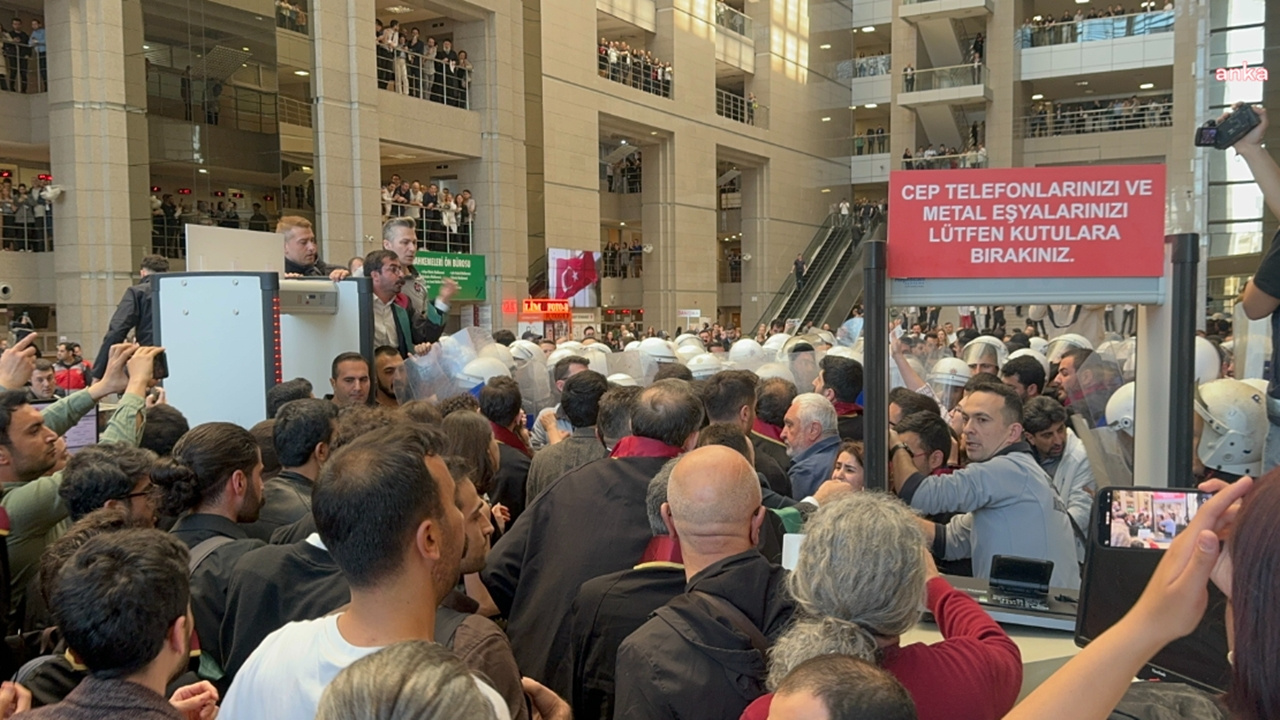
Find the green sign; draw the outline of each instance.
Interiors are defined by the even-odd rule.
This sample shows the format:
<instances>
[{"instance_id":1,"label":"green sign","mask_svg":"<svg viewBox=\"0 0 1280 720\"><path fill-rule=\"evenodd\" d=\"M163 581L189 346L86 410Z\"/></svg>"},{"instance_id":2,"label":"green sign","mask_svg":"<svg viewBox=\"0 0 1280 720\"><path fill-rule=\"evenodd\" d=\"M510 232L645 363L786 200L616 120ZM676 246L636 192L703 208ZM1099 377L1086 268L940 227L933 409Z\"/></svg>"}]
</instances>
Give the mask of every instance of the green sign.
<instances>
[{"instance_id":1,"label":"green sign","mask_svg":"<svg viewBox=\"0 0 1280 720\"><path fill-rule=\"evenodd\" d=\"M445 278L452 278L461 287L452 300L466 302L486 301L486 264L484 255L444 253L418 251L414 264L428 291L428 297L436 297L439 286Z\"/></svg>"}]
</instances>

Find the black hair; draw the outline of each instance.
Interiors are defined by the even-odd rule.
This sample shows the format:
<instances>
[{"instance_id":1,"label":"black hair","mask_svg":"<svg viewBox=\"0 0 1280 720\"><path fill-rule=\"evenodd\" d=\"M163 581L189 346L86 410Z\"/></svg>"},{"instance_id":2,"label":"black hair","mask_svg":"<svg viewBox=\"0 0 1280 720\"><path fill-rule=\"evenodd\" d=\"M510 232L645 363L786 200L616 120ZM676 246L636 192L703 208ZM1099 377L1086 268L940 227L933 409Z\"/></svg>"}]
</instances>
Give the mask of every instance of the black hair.
<instances>
[{"instance_id":1,"label":"black hair","mask_svg":"<svg viewBox=\"0 0 1280 720\"><path fill-rule=\"evenodd\" d=\"M1045 389L1046 377L1044 366L1033 356L1021 356L1007 361L999 373L1003 377L1016 377L1019 383L1025 387L1035 386L1041 392Z\"/></svg>"},{"instance_id":2,"label":"black hair","mask_svg":"<svg viewBox=\"0 0 1280 720\"><path fill-rule=\"evenodd\" d=\"M634 405L632 415L632 435L658 440L670 446L682 446L689 437L699 430L702 424L704 413L701 401L695 396L688 384L677 380L659 380L639 394Z\"/></svg>"},{"instance_id":3,"label":"black hair","mask_svg":"<svg viewBox=\"0 0 1280 720\"><path fill-rule=\"evenodd\" d=\"M827 355L820 362L824 387L832 390L837 401L848 403L855 403L863 388L863 369L861 363L853 359Z\"/></svg>"},{"instance_id":4,"label":"black hair","mask_svg":"<svg viewBox=\"0 0 1280 720\"><path fill-rule=\"evenodd\" d=\"M888 396L888 403L897 405L901 410L901 414L903 418L914 413L927 411L940 416L942 411L936 400L930 396L899 386L890 390Z\"/></svg>"},{"instance_id":5,"label":"black hair","mask_svg":"<svg viewBox=\"0 0 1280 720\"><path fill-rule=\"evenodd\" d=\"M784 424L784 417L792 402L798 393L796 385L790 380L775 377L766 379L757 387L756 414L763 422L780 427Z\"/></svg>"},{"instance_id":6,"label":"black hair","mask_svg":"<svg viewBox=\"0 0 1280 720\"><path fill-rule=\"evenodd\" d=\"M158 404L144 410L145 422L138 446L150 450L160 457L168 456L181 436L190 430L189 422L179 410L168 404Z\"/></svg>"},{"instance_id":7,"label":"black hair","mask_svg":"<svg viewBox=\"0 0 1280 720\"><path fill-rule=\"evenodd\" d=\"M139 526L126 510L120 507L101 507L87 514L75 522L66 533L49 545L40 556L38 574L39 590L46 607L51 607L51 599L55 590L59 572L71 556L90 539L100 534Z\"/></svg>"},{"instance_id":8,"label":"black hair","mask_svg":"<svg viewBox=\"0 0 1280 720\"><path fill-rule=\"evenodd\" d=\"M160 255L152 254L144 256L140 264L141 269L145 269L149 272L158 273L168 272L170 268L170 264L167 258Z\"/></svg>"},{"instance_id":9,"label":"black hair","mask_svg":"<svg viewBox=\"0 0 1280 720\"><path fill-rule=\"evenodd\" d=\"M389 408L378 405L349 405L340 408L330 442L331 450L335 451L367 433L398 424L401 420L400 414Z\"/></svg>"},{"instance_id":10,"label":"black hair","mask_svg":"<svg viewBox=\"0 0 1280 720\"><path fill-rule=\"evenodd\" d=\"M399 350L395 347L388 345L382 345L375 348L374 353L375 360L378 357L400 357Z\"/></svg>"},{"instance_id":11,"label":"black hair","mask_svg":"<svg viewBox=\"0 0 1280 720\"><path fill-rule=\"evenodd\" d=\"M1087 348L1075 347L1071 347L1063 352L1058 362L1060 364L1063 359L1071 358L1073 361L1073 368L1078 371L1082 366L1090 357L1094 351Z\"/></svg>"},{"instance_id":12,"label":"black hair","mask_svg":"<svg viewBox=\"0 0 1280 720\"><path fill-rule=\"evenodd\" d=\"M516 339L514 332L508 329L499 329L492 333L493 340L497 343L509 347Z\"/></svg>"},{"instance_id":13,"label":"black hair","mask_svg":"<svg viewBox=\"0 0 1280 720\"><path fill-rule=\"evenodd\" d=\"M211 422L197 426L184 435L175 445L170 457L160 459L152 469L151 478L160 491L160 510L164 515L176 516L221 496L228 481L238 469L249 476L261 460L258 442L250 432L235 424L223 422Z\"/></svg>"},{"instance_id":14,"label":"black hair","mask_svg":"<svg viewBox=\"0 0 1280 720\"><path fill-rule=\"evenodd\" d=\"M13 413L20 408L30 404L25 390L8 390L0 392L0 445L11 447L12 443L9 433Z\"/></svg>"},{"instance_id":15,"label":"black hair","mask_svg":"<svg viewBox=\"0 0 1280 720\"><path fill-rule=\"evenodd\" d=\"M496 376L489 379L487 383L481 388L478 399L481 413L492 422L503 427L510 427L516 420L522 408L522 397L518 383L513 378L502 376Z\"/></svg>"},{"instance_id":16,"label":"black hair","mask_svg":"<svg viewBox=\"0 0 1280 720\"><path fill-rule=\"evenodd\" d=\"M644 389L636 386L612 386L600 400L597 422L597 431L605 442L616 441L631 434L631 419L636 400Z\"/></svg>"},{"instance_id":17,"label":"black hair","mask_svg":"<svg viewBox=\"0 0 1280 720\"><path fill-rule=\"evenodd\" d=\"M743 406L754 408L756 400L756 388L758 380L754 373L746 370L724 370L713 375L700 386L700 395L708 417L711 423L736 422Z\"/></svg>"},{"instance_id":18,"label":"black hair","mask_svg":"<svg viewBox=\"0 0 1280 720\"><path fill-rule=\"evenodd\" d=\"M1002 384L1001 378L991 373L979 372L981 373L974 373L966 382L963 389L966 394L971 392L979 386L993 383Z\"/></svg>"},{"instance_id":19,"label":"black hair","mask_svg":"<svg viewBox=\"0 0 1280 720\"><path fill-rule=\"evenodd\" d=\"M739 424L727 422L716 422L705 427L699 432L698 447L713 446L711 445L727 447L739 453L750 463L753 459L753 451L751 443Z\"/></svg>"},{"instance_id":20,"label":"black hair","mask_svg":"<svg viewBox=\"0 0 1280 720\"><path fill-rule=\"evenodd\" d=\"M926 453L931 454L935 451L942 451L944 460L950 456L951 444L951 435L947 422L936 412L923 411L906 415L896 424L895 429L898 434L913 433L919 437Z\"/></svg>"},{"instance_id":21,"label":"black hair","mask_svg":"<svg viewBox=\"0 0 1280 720\"><path fill-rule=\"evenodd\" d=\"M369 588L399 570L406 546L424 520L442 518L453 497L442 497L437 483L424 464L424 457L440 455L445 445L445 437L437 429L415 424L402 424L366 434L358 442L345 445L326 463L313 489L312 508L318 532L349 584L358 588Z\"/></svg>"},{"instance_id":22,"label":"black hair","mask_svg":"<svg viewBox=\"0 0 1280 720\"><path fill-rule=\"evenodd\" d=\"M267 418L274 418L280 407L291 401L313 397L313 384L304 378L299 377L278 384L269 389L266 394L267 406ZM337 360L335 360L331 375L336 375Z\"/></svg>"},{"instance_id":23,"label":"black hair","mask_svg":"<svg viewBox=\"0 0 1280 720\"><path fill-rule=\"evenodd\" d=\"M274 417L258 422L248 430L258 444L263 466L263 477L264 481L278 474L281 468L280 462L277 455L274 442L274 430L275 422Z\"/></svg>"},{"instance_id":24,"label":"black hair","mask_svg":"<svg viewBox=\"0 0 1280 720\"><path fill-rule=\"evenodd\" d=\"M1023 405L1022 414L1022 423L1024 431L1033 435L1050 429L1053 425L1066 422L1068 417L1066 409L1054 398L1047 396L1038 396L1030 399Z\"/></svg>"},{"instance_id":25,"label":"black hair","mask_svg":"<svg viewBox=\"0 0 1280 720\"><path fill-rule=\"evenodd\" d=\"M1021 423L1023 416L1023 404L1015 390L1001 381L980 383L971 388L966 385L966 390L971 393L984 392L1000 396L1003 401L1003 418L1006 425L1011 425L1015 423Z\"/></svg>"},{"instance_id":26,"label":"black hair","mask_svg":"<svg viewBox=\"0 0 1280 720\"><path fill-rule=\"evenodd\" d=\"M483 494L492 490L492 481L498 469L490 452L493 434L489 421L477 412L468 410L459 410L445 417L441 426L447 440L445 452L451 455L465 457L475 472L471 477L479 492Z\"/></svg>"},{"instance_id":27,"label":"black hair","mask_svg":"<svg viewBox=\"0 0 1280 720\"><path fill-rule=\"evenodd\" d=\"M438 409L443 419L455 412L462 411L473 411L478 413L480 408L478 400L474 396L469 393L460 393L440 401Z\"/></svg>"},{"instance_id":28,"label":"black hair","mask_svg":"<svg viewBox=\"0 0 1280 720\"><path fill-rule=\"evenodd\" d=\"M108 500L123 500L131 493L139 478L147 476L158 458L152 451L116 443L102 443L84 448L70 458L62 475L62 482L58 489L58 494L66 503L72 521L78 520L94 510L103 507Z\"/></svg>"},{"instance_id":29,"label":"black hair","mask_svg":"<svg viewBox=\"0 0 1280 720\"><path fill-rule=\"evenodd\" d=\"M553 367L553 377L556 382L562 381L569 377L570 365L579 365L585 368L589 366L590 361L582 356L574 355L569 355L558 360Z\"/></svg>"},{"instance_id":30,"label":"black hair","mask_svg":"<svg viewBox=\"0 0 1280 720\"><path fill-rule=\"evenodd\" d=\"M354 361L359 361L365 364L367 373L371 371L368 360L361 354L353 351L349 351L340 354L333 359L331 366L331 379L337 379L339 365L345 362Z\"/></svg>"},{"instance_id":31,"label":"black hair","mask_svg":"<svg viewBox=\"0 0 1280 720\"><path fill-rule=\"evenodd\" d=\"M693 379L692 371L686 366L678 363L660 363L657 371L654 377L655 382L668 379L681 380L692 383Z\"/></svg>"},{"instance_id":32,"label":"black hair","mask_svg":"<svg viewBox=\"0 0 1280 720\"><path fill-rule=\"evenodd\" d=\"M574 428L584 428L596 425L598 419L600 400L609 388L607 379L598 372L587 370L572 376L565 382L561 399L561 407Z\"/></svg>"},{"instance_id":33,"label":"black hair","mask_svg":"<svg viewBox=\"0 0 1280 720\"><path fill-rule=\"evenodd\" d=\"M155 529L131 529L101 534L88 540L63 566L54 585L51 606L54 620L68 646L88 668L91 675L100 679L121 678L135 673L151 663L163 649L172 624L187 615L190 596L188 578L188 549L174 536Z\"/></svg>"},{"instance_id":34,"label":"black hair","mask_svg":"<svg viewBox=\"0 0 1280 720\"><path fill-rule=\"evenodd\" d=\"M276 455L283 468L303 466L309 459L318 444L327 443L332 439L334 422L338 415L338 409L333 403L319 399L303 399L290 402L280 408L275 418L272 436Z\"/></svg>"},{"instance_id":35,"label":"black hair","mask_svg":"<svg viewBox=\"0 0 1280 720\"><path fill-rule=\"evenodd\" d=\"M409 421L435 426L439 425L443 419L441 413L433 403L425 399L415 399L400 405L398 409Z\"/></svg>"}]
</instances>

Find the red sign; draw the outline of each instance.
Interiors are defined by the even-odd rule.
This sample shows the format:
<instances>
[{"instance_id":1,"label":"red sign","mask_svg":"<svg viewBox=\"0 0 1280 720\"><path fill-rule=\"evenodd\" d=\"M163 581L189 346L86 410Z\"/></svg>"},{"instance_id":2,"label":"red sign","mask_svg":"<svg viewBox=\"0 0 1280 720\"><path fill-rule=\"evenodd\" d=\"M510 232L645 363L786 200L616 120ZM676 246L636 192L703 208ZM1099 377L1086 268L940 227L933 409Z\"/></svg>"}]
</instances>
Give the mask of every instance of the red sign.
<instances>
[{"instance_id":1,"label":"red sign","mask_svg":"<svg viewBox=\"0 0 1280 720\"><path fill-rule=\"evenodd\" d=\"M891 173L888 247L888 273L891 278L1048 278L1075 277L1154 277L1163 275L1166 166L1162 165L1127 165L1030 168L896 171Z\"/></svg>"},{"instance_id":2,"label":"red sign","mask_svg":"<svg viewBox=\"0 0 1280 720\"><path fill-rule=\"evenodd\" d=\"M527 298L522 301L522 315L535 315L543 319L568 319L572 317L572 313L569 300L565 299L533 298Z\"/></svg>"},{"instance_id":3,"label":"red sign","mask_svg":"<svg viewBox=\"0 0 1280 720\"><path fill-rule=\"evenodd\" d=\"M513 315L516 314L518 309L516 300L512 298L502 300L502 312L505 314L509 314Z\"/></svg>"}]
</instances>

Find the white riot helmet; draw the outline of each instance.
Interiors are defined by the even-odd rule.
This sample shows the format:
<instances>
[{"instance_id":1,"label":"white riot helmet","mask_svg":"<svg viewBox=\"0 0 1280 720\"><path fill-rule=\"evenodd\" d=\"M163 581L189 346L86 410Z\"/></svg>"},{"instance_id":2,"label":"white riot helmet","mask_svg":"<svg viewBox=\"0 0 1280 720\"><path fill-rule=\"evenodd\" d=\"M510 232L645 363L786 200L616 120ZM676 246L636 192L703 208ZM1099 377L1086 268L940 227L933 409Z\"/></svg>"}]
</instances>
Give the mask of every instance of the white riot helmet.
<instances>
[{"instance_id":1,"label":"white riot helmet","mask_svg":"<svg viewBox=\"0 0 1280 720\"><path fill-rule=\"evenodd\" d=\"M603 349L603 345L597 344L592 344L583 348L581 356L588 360L588 369L604 374L608 371L608 353Z\"/></svg>"},{"instance_id":2,"label":"white riot helmet","mask_svg":"<svg viewBox=\"0 0 1280 720\"><path fill-rule=\"evenodd\" d=\"M659 338L654 337L652 338L647 338L639 343L638 349L641 354L657 362L664 363L672 363L677 362L677 357L670 344L666 341Z\"/></svg>"},{"instance_id":3,"label":"white riot helmet","mask_svg":"<svg viewBox=\"0 0 1280 720\"><path fill-rule=\"evenodd\" d=\"M1089 340L1079 334L1069 333L1057 337L1050 341L1043 352L1052 364L1057 364L1067 350L1073 347L1094 350L1093 345Z\"/></svg>"},{"instance_id":4,"label":"white riot helmet","mask_svg":"<svg viewBox=\"0 0 1280 720\"><path fill-rule=\"evenodd\" d=\"M1233 474L1257 476L1261 474L1265 443L1270 425L1267 416L1265 394L1246 383L1231 379L1220 379L1205 383L1196 389L1194 408L1205 423L1200 438L1197 455L1205 467Z\"/></svg>"},{"instance_id":5,"label":"white riot helmet","mask_svg":"<svg viewBox=\"0 0 1280 720\"><path fill-rule=\"evenodd\" d=\"M1043 355L1046 355L1046 350L1049 344L1048 341L1041 337L1037 336L1029 338L1030 349L1035 351Z\"/></svg>"},{"instance_id":6,"label":"white riot helmet","mask_svg":"<svg viewBox=\"0 0 1280 720\"><path fill-rule=\"evenodd\" d=\"M975 365L982 364L993 364L996 368L996 375L1005 363L1007 358L1007 350L1002 341L992 336L977 336L965 345L961 351L960 358L972 371Z\"/></svg>"},{"instance_id":7,"label":"white riot helmet","mask_svg":"<svg viewBox=\"0 0 1280 720\"><path fill-rule=\"evenodd\" d=\"M742 338L733 343L729 351L729 359L736 364L741 365L752 366L763 361L765 353L761 345L752 338Z\"/></svg>"},{"instance_id":8,"label":"white riot helmet","mask_svg":"<svg viewBox=\"0 0 1280 720\"><path fill-rule=\"evenodd\" d=\"M767 351L769 355L774 355L790 340L791 335L784 333L776 333L768 338L765 342L762 347Z\"/></svg>"},{"instance_id":9,"label":"white riot helmet","mask_svg":"<svg viewBox=\"0 0 1280 720\"><path fill-rule=\"evenodd\" d=\"M676 354L682 363L687 364L694 358L707 353L699 344L685 344L677 347Z\"/></svg>"},{"instance_id":10,"label":"white riot helmet","mask_svg":"<svg viewBox=\"0 0 1280 720\"><path fill-rule=\"evenodd\" d=\"M498 343L494 343L485 347L478 352L478 357L483 358L487 357L496 359L503 363L507 367L509 371L514 371L516 367L516 363L513 354L508 347Z\"/></svg>"},{"instance_id":11,"label":"white riot helmet","mask_svg":"<svg viewBox=\"0 0 1280 720\"><path fill-rule=\"evenodd\" d=\"M641 341L637 340L634 340L627 343L624 347L624 351L634 351L639 349Z\"/></svg>"},{"instance_id":12,"label":"white riot helmet","mask_svg":"<svg viewBox=\"0 0 1280 720\"><path fill-rule=\"evenodd\" d=\"M547 357L546 362L548 368L552 368L561 360L567 357L576 356L581 356L584 354L579 351L561 346L554 351Z\"/></svg>"},{"instance_id":13,"label":"white riot helmet","mask_svg":"<svg viewBox=\"0 0 1280 720\"><path fill-rule=\"evenodd\" d=\"M517 364L522 364L536 357L543 356L543 350L536 344L531 341L521 339L513 342L509 347L509 351Z\"/></svg>"},{"instance_id":14,"label":"white riot helmet","mask_svg":"<svg viewBox=\"0 0 1280 720\"><path fill-rule=\"evenodd\" d=\"M755 374L762 380L776 377L785 379L795 384L795 376L785 364L778 362L770 362L760 366Z\"/></svg>"},{"instance_id":15,"label":"white riot helmet","mask_svg":"<svg viewBox=\"0 0 1280 720\"><path fill-rule=\"evenodd\" d=\"M581 351L584 346L580 341L567 341L558 345L558 349L565 349L577 353Z\"/></svg>"},{"instance_id":16,"label":"white riot helmet","mask_svg":"<svg viewBox=\"0 0 1280 720\"><path fill-rule=\"evenodd\" d=\"M831 346L835 346L836 342L835 335L829 331L825 330L815 330L812 334L816 335L822 345Z\"/></svg>"},{"instance_id":17,"label":"white riot helmet","mask_svg":"<svg viewBox=\"0 0 1280 720\"><path fill-rule=\"evenodd\" d=\"M928 382L944 411L949 410L955 405L961 395L960 391L973 375L967 363L959 358L947 357L937 361L931 369L928 375Z\"/></svg>"},{"instance_id":18,"label":"white riot helmet","mask_svg":"<svg viewBox=\"0 0 1280 720\"><path fill-rule=\"evenodd\" d=\"M1269 384L1267 380L1259 378L1249 378L1241 380L1241 381L1249 385L1265 395L1268 389Z\"/></svg>"},{"instance_id":19,"label":"white riot helmet","mask_svg":"<svg viewBox=\"0 0 1280 720\"><path fill-rule=\"evenodd\" d=\"M636 387L640 385L637 380L631 376L625 373L615 373L607 377L607 381L611 384L627 387Z\"/></svg>"},{"instance_id":20,"label":"white riot helmet","mask_svg":"<svg viewBox=\"0 0 1280 720\"><path fill-rule=\"evenodd\" d=\"M479 357L467 363L459 373L454 377L459 388L465 391L470 391L479 386L487 383L489 379L499 376L511 377L510 371L502 361L492 357Z\"/></svg>"},{"instance_id":21,"label":"white riot helmet","mask_svg":"<svg viewBox=\"0 0 1280 720\"><path fill-rule=\"evenodd\" d=\"M1216 346L1206 338L1198 336L1195 339L1195 360L1196 384L1201 385L1218 379L1221 375L1222 357Z\"/></svg>"},{"instance_id":22,"label":"white riot helmet","mask_svg":"<svg viewBox=\"0 0 1280 720\"><path fill-rule=\"evenodd\" d=\"M685 333L675 338L675 344L679 347L685 346L687 344L694 345L704 350L706 349L698 335L690 333Z\"/></svg>"},{"instance_id":23,"label":"white riot helmet","mask_svg":"<svg viewBox=\"0 0 1280 720\"><path fill-rule=\"evenodd\" d=\"M714 355L710 353L701 353L688 360L687 365L692 374L695 379L707 379L719 372L723 369L723 363Z\"/></svg>"},{"instance_id":24,"label":"white riot helmet","mask_svg":"<svg viewBox=\"0 0 1280 720\"><path fill-rule=\"evenodd\" d=\"M1134 435L1135 391L1135 382L1127 382L1119 387L1112 395L1106 404L1105 415L1108 427L1114 428L1130 436Z\"/></svg>"},{"instance_id":25,"label":"white riot helmet","mask_svg":"<svg viewBox=\"0 0 1280 720\"><path fill-rule=\"evenodd\" d=\"M1050 366L1048 360L1043 354L1031 349L1024 348L1009 354L1007 361L1010 361L1020 357L1031 357L1037 360L1044 370L1047 379L1050 372Z\"/></svg>"},{"instance_id":26,"label":"white riot helmet","mask_svg":"<svg viewBox=\"0 0 1280 720\"><path fill-rule=\"evenodd\" d=\"M861 355L848 346L834 346L826 352L826 356L840 357L855 360L861 363L862 359Z\"/></svg>"}]
</instances>

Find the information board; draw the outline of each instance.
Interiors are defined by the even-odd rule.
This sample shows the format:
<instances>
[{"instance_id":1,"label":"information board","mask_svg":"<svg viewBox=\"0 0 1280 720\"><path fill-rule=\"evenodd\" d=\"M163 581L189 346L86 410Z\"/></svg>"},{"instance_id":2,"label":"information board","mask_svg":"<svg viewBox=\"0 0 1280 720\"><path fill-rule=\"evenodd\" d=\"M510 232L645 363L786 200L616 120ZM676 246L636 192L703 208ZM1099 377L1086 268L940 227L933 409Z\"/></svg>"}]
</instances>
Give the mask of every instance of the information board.
<instances>
[{"instance_id":1,"label":"information board","mask_svg":"<svg viewBox=\"0 0 1280 720\"><path fill-rule=\"evenodd\" d=\"M452 300L456 302L477 302L486 300L486 265L484 255L479 255L417 251L414 264L422 281L427 287L428 298L435 298L442 281L446 278L451 278L459 284L459 290Z\"/></svg>"}]
</instances>

